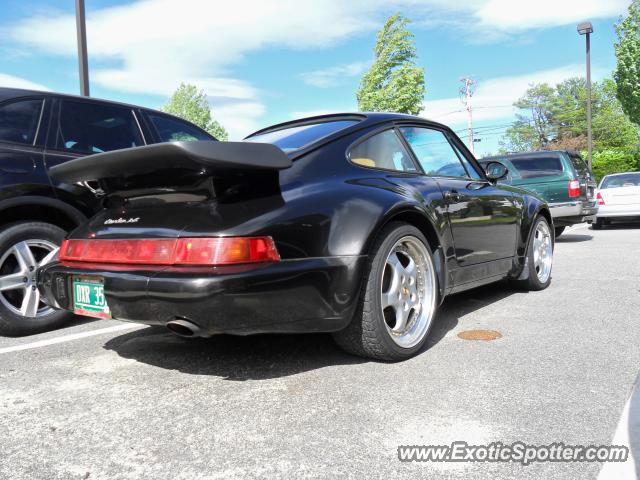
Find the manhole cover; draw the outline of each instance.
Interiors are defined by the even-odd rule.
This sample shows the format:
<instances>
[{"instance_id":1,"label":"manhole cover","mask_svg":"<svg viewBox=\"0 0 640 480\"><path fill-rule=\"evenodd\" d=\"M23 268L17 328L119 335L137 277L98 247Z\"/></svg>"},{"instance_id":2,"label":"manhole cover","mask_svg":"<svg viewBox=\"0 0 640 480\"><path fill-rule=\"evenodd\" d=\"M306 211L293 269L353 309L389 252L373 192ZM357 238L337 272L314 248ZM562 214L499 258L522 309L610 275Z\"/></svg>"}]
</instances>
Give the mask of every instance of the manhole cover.
<instances>
[{"instance_id":1,"label":"manhole cover","mask_svg":"<svg viewBox=\"0 0 640 480\"><path fill-rule=\"evenodd\" d=\"M494 340L502 337L502 334L500 332L492 330L466 330L468 331L463 331L457 334L458 337L465 340L486 340L484 341Z\"/></svg>"}]
</instances>

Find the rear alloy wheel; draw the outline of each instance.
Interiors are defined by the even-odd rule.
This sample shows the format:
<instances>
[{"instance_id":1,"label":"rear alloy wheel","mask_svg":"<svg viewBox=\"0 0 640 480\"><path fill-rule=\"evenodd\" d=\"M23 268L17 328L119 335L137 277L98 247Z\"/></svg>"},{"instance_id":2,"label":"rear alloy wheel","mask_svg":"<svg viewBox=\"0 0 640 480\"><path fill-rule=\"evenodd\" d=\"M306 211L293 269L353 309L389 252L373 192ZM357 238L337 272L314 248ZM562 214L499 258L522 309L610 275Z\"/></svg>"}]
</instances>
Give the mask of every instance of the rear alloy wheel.
<instances>
[{"instance_id":1,"label":"rear alloy wheel","mask_svg":"<svg viewBox=\"0 0 640 480\"><path fill-rule=\"evenodd\" d=\"M438 295L434 262L426 240L420 231L412 226L400 223L393 223L383 231L373 249L373 255L363 289L360 307L352 321L346 329L334 334L337 343L347 351L361 356L383 360L400 360L410 357L419 351L425 343L435 315Z\"/></svg>"},{"instance_id":2,"label":"rear alloy wheel","mask_svg":"<svg viewBox=\"0 0 640 480\"><path fill-rule=\"evenodd\" d=\"M566 228L565 226L560 226L562 227L555 227L554 230L555 238L558 238L564 232Z\"/></svg>"},{"instance_id":3,"label":"rear alloy wheel","mask_svg":"<svg viewBox=\"0 0 640 480\"><path fill-rule=\"evenodd\" d=\"M543 216L539 216L536 220L532 229L528 247L524 270L518 280L515 281L516 285L527 290L542 290L548 287L551 281L551 273L553 261L553 240L548 222Z\"/></svg>"},{"instance_id":4,"label":"rear alloy wheel","mask_svg":"<svg viewBox=\"0 0 640 480\"><path fill-rule=\"evenodd\" d=\"M53 260L58 252L59 246L67 232L53 225L39 222L25 222L11 225L0 232L0 335L22 335L35 333L60 325L71 316L67 312L56 310L44 303L37 288L36 279L37 269Z\"/></svg>"}]
</instances>

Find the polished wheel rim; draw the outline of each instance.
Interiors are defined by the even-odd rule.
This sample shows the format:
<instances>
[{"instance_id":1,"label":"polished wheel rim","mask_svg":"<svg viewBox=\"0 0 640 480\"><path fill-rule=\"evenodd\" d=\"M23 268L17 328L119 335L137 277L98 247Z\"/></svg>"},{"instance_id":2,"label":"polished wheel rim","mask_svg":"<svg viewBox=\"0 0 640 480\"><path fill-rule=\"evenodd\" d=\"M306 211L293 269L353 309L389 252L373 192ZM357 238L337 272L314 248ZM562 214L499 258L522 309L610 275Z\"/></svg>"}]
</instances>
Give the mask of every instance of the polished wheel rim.
<instances>
[{"instance_id":1,"label":"polished wheel rim","mask_svg":"<svg viewBox=\"0 0 640 480\"><path fill-rule=\"evenodd\" d=\"M0 301L4 306L15 314L30 318L38 318L49 314L54 310L43 303L36 282L36 273L38 268L52 261L58 251L59 247L53 243L46 240L34 240L21 241L9 248L0 259Z\"/></svg>"},{"instance_id":2,"label":"polished wheel rim","mask_svg":"<svg viewBox=\"0 0 640 480\"><path fill-rule=\"evenodd\" d=\"M428 331L435 311L436 289L435 273L432 261L425 245L418 238L411 236L406 236L397 241L391 250L386 260L382 275L381 290L381 301L382 313L388 333L396 344L404 348L410 348L420 343Z\"/></svg>"},{"instance_id":3,"label":"polished wheel rim","mask_svg":"<svg viewBox=\"0 0 640 480\"><path fill-rule=\"evenodd\" d=\"M552 267L553 253L552 237L551 236L550 230L546 222L542 221L537 225L533 241L533 254L534 266L538 280L542 283L544 283L549 279Z\"/></svg>"}]
</instances>

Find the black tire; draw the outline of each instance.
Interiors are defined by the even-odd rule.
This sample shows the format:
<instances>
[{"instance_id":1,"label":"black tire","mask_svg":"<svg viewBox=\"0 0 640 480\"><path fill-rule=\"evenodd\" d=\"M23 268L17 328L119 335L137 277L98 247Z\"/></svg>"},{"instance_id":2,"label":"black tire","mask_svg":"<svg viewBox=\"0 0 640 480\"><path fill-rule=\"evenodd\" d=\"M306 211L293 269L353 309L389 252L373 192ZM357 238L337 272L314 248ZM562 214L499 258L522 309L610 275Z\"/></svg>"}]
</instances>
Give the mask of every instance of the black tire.
<instances>
[{"instance_id":1,"label":"black tire","mask_svg":"<svg viewBox=\"0 0 640 480\"><path fill-rule=\"evenodd\" d=\"M601 218L597 218L595 222L593 222L591 226L593 230L601 230L604 226L604 220Z\"/></svg>"},{"instance_id":2,"label":"black tire","mask_svg":"<svg viewBox=\"0 0 640 480\"><path fill-rule=\"evenodd\" d=\"M527 256L525 269L517 280L513 280L512 282L517 288L530 291L538 291L546 289L551 284L551 271L549 271L548 277L545 281L541 281L538 275L534 260L534 237L539 225L542 224L546 225L547 230L550 231L549 223L544 216L538 216L532 226L529 238L527 250ZM552 238L551 240L551 250L552 256L554 251L554 246Z\"/></svg>"},{"instance_id":3,"label":"black tire","mask_svg":"<svg viewBox=\"0 0 640 480\"><path fill-rule=\"evenodd\" d=\"M555 238L559 237L564 232L566 228L565 226L560 226L562 227L555 227L554 230Z\"/></svg>"},{"instance_id":4,"label":"black tire","mask_svg":"<svg viewBox=\"0 0 640 480\"><path fill-rule=\"evenodd\" d=\"M11 336L29 335L59 327L69 320L72 314L66 311L54 310L48 313L31 317L21 315L10 309L7 305L20 300L15 290L6 290L0 293L0 335ZM6 226L0 230L0 260L6 259L0 263L0 276L8 275L15 272L14 263L18 269L17 259L6 253L14 246L26 241L44 241L59 246L66 235L65 231L54 225L42 222L21 222ZM38 249L34 249L36 254L40 253ZM38 262L42 258L36 258Z\"/></svg>"},{"instance_id":5,"label":"black tire","mask_svg":"<svg viewBox=\"0 0 640 480\"><path fill-rule=\"evenodd\" d=\"M418 353L425 343L437 312L438 298L438 286L432 253L427 240L419 230L411 225L399 222L393 222L384 228L375 241L364 276L358 308L350 324L343 330L333 334L335 341L343 350L362 357L390 361L397 361L406 359ZM417 343L409 348L404 348L396 343L388 330L386 321L382 311L381 292L385 265L392 248L397 242L406 237L411 237L418 240L423 245L432 269L433 300L430 320L423 335Z\"/></svg>"}]
</instances>

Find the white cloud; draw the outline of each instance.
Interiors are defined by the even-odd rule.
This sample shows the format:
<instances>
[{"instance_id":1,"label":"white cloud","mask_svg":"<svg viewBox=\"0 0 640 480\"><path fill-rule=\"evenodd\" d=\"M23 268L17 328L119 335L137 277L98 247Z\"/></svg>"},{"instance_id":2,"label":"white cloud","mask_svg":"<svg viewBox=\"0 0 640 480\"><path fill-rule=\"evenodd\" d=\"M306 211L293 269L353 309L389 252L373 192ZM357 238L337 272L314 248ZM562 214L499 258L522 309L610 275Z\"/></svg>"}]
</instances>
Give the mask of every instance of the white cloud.
<instances>
[{"instance_id":1,"label":"white cloud","mask_svg":"<svg viewBox=\"0 0 640 480\"><path fill-rule=\"evenodd\" d=\"M514 114L513 102L522 96L530 85L540 83L546 83L554 85L568 78L584 75L584 65L576 64L571 64L557 68L529 73L525 75L497 77L478 82L472 101L474 122L503 119L511 119ZM425 110L421 111L422 116L450 125L461 125L466 123L468 115L459 97L453 97L442 99L425 101ZM601 78L606 72L596 68L593 72L595 79Z\"/></svg>"},{"instance_id":2,"label":"white cloud","mask_svg":"<svg viewBox=\"0 0 640 480\"><path fill-rule=\"evenodd\" d=\"M298 0L237 0L230 2L203 0L180 0L179 5L173 0L139 0L132 3L88 11L87 24L89 54L92 60L91 81L115 91L169 96L181 81L191 82L204 89L209 96L215 113L236 138L248 133L244 128L257 124L264 111L261 92L248 82L234 77L231 68L249 54L272 47L284 49L321 49L346 41L354 36L375 31L387 15L399 11L416 20L416 27L441 22L456 28L461 26L470 37L469 24L488 31L520 32L524 29L572 23L587 16L593 19L622 13L626 0L537 0L469 0L465 2L446 0L318 0L302 3ZM72 14L49 11L31 16L3 29L3 38L30 50L72 57L76 55L75 19ZM362 64L348 64L302 74L303 81L321 87L335 85L341 77L361 74Z\"/></svg>"},{"instance_id":3,"label":"white cloud","mask_svg":"<svg viewBox=\"0 0 640 480\"><path fill-rule=\"evenodd\" d=\"M12 75L0 73L0 87L16 88L38 90L44 91L48 91L50 89L44 85L28 80L18 77Z\"/></svg>"},{"instance_id":4,"label":"white cloud","mask_svg":"<svg viewBox=\"0 0 640 480\"><path fill-rule=\"evenodd\" d=\"M617 16L623 13L629 5L629 0L537 0L533 1L499 0L488 0L474 14L483 26L496 28L503 31L512 32L520 32L534 28L545 28L571 24L584 20Z\"/></svg>"},{"instance_id":5,"label":"white cloud","mask_svg":"<svg viewBox=\"0 0 640 480\"><path fill-rule=\"evenodd\" d=\"M366 70L371 62L361 61L342 65L333 66L328 68L302 73L299 76L304 82L315 87L324 88L333 87L342 84L344 79L347 78L358 76Z\"/></svg>"}]
</instances>

